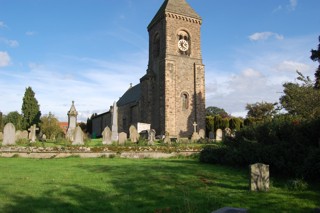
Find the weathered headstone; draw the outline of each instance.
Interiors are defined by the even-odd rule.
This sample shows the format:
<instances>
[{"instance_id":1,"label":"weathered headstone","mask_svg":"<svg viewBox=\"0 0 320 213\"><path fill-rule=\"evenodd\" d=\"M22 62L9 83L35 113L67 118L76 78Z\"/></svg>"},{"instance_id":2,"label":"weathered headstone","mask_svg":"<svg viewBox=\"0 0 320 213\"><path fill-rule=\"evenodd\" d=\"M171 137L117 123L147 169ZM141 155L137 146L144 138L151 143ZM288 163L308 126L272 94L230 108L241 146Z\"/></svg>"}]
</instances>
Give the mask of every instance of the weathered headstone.
<instances>
[{"instance_id":1,"label":"weathered headstone","mask_svg":"<svg viewBox=\"0 0 320 213\"><path fill-rule=\"evenodd\" d=\"M44 133L41 138L43 140L41 141L46 141L47 139L47 137Z\"/></svg>"},{"instance_id":2,"label":"weathered headstone","mask_svg":"<svg viewBox=\"0 0 320 213\"><path fill-rule=\"evenodd\" d=\"M164 143L169 144L171 144L170 133L166 131L165 134Z\"/></svg>"},{"instance_id":3,"label":"weathered headstone","mask_svg":"<svg viewBox=\"0 0 320 213\"><path fill-rule=\"evenodd\" d=\"M217 129L216 134L216 141L222 141L223 135L223 133L221 129Z\"/></svg>"},{"instance_id":4,"label":"weathered headstone","mask_svg":"<svg viewBox=\"0 0 320 213\"><path fill-rule=\"evenodd\" d=\"M239 208L228 207L224 207L222 208L212 212L213 213L247 213L247 209Z\"/></svg>"},{"instance_id":5,"label":"weathered headstone","mask_svg":"<svg viewBox=\"0 0 320 213\"><path fill-rule=\"evenodd\" d=\"M153 129L152 128L149 132L148 137L148 145L154 145L154 143L156 135L156 131Z\"/></svg>"},{"instance_id":6,"label":"weathered headstone","mask_svg":"<svg viewBox=\"0 0 320 213\"><path fill-rule=\"evenodd\" d=\"M214 134L211 130L209 133L209 139L212 140L214 139Z\"/></svg>"},{"instance_id":7,"label":"weathered headstone","mask_svg":"<svg viewBox=\"0 0 320 213\"><path fill-rule=\"evenodd\" d=\"M205 130L204 129L200 129L199 131L199 135L200 139L205 139Z\"/></svg>"},{"instance_id":8,"label":"weathered headstone","mask_svg":"<svg viewBox=\"0 0 320 213\"><path fill-rule=\"evenodd\" d=\"M15 126L11 123L7 123L4 128L3 139L3 143L1 144L6 145L15 145Z\"/></svg>"},{"instance_id":9,"label":"weathered headstone","mask_svg":"<svg viewBox=\"0 0 320 213\"><path fill-rule=\"evenodd\" d=\"M0 141L4 140L3 139L3 134L4 133L0 132Z\"/></svg>"},{"instance_id":10,"label":"weathered headstone","mask_svg":"<svg viewBox=\"0 0 320 213\"><path fill-rule=\"evenodd\" d=\"M111 137L112 133L109 127L107 126L102 133L103 141L101 142L105 145L111 145L112 143Z\"/></svg>"},{"instance_id":11,"label":"weathered headstone","mask_svg":"<svg viewBox=\"0 0 320 213\"><path fill-rule=\"evenodd\" d=\"M127 133L123 132L122 131L119 135L119 145L124 145L127 140Z\"/></svg>"},{"instance_id":12,"label":"weathered headstone","mask_svg":"<svg viewBox=\"0 0 320 213\"><path fill-rule=\"evenodd\" d=\"M136 127L133 125L131 125L129 129L130 138L131 142L136 143L138 142L140 136L138 132L137 131Z\"/></svg>"},{"instance_id":13,"label":"weathered headstone","mask_svg":"<svg viewBox=\"0 0 320 213\"><path fill-rule=\"evenodd\" d=\"M40 129L36 127L36 124L32 125L28 130L30 131L29 136L30 142L35 142L36 140L36 130L38 130Z\"/></svg>"},{"instance_id":14,"label":"weathered headstone","mask_svg":"<svg viewBox=\"0 0 320 213\"><path fill-rule=\"evenodd\" d=\"M74 141L73 139L72 145L84 145L84 138L83 140L84 136L82 130L80 126L77 126L75 130L74 137Z\"/></svg>"},{"instance_id":15,"label":"weathered headstone","mask_svg":"<svg viewBox=\"0 0 320 213\"><path fill-rule=\"evenodd\" d=\"M258 163L250 165L250 190L253 191L268 191L269 189L269 165L261 164L262 163Z\"/></svg>"},{"instance_id":16,"label":"weathered headstone","mask_svg":"<svg viewBox=\"0 0 320 213\"><path fill-rule=\"evenodd\" d=\"M114 102L112 110L112 129L111 140L114 141L118 141L119 137L118 132L118 109L117 104L118 103Z\"/></svg>"},{"instance_id":17,"label":"weathered headstone","mask_svg":"<svg viewBox=\"0 0 320 213\"><path fill-rule=\"evenodd\" d=\"M21 132L22 134L21 130L17 130L15 134L15 139L16 141L21 139Z\"/></svg>"},{"instance_id":18,"label":"weathered headstone","mask_svg":"<svg viewBox=\"0 0 320 213\"><path fill-rule=\"evenodd\" d=\"M21 139L28 139L28 136L29 134L27 130L25 130L23 131L22 132L20 136L21 136Z\"/></svg>"}]
</instances>

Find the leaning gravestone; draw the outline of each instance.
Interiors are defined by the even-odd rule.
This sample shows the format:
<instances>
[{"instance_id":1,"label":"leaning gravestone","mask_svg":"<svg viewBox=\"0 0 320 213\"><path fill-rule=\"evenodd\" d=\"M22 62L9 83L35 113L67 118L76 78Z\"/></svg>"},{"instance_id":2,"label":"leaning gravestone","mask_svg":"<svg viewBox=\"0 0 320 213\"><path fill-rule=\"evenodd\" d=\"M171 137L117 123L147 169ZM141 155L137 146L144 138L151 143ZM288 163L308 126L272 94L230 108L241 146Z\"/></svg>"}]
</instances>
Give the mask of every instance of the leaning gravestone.
<instances>
[{"instance_id":1,"label":"leaning gravestone","mask_svg":"<svg viewBox=\"0 0 320 213\"><path fill-rule=\"evenodd\" d=\"M74 133L74 139L72 143L72 145L84 145L84 141L83 138L84 138L82 130L80 126L77 126Z\"/></svg>"},{"instance_id":2,"label":"leaning gravestone","mask_svg":"<svg viewBox=\"0 0 320 213\"><path fill-rule=\"evenodd\" d=\"M129 129L130 138L131 142L136 143L138 142L139 138L139 134L135 126L133 125L131 125Z\"/></svg>"},{"instance_id":3,"label":"leaning gravestone","mask_svg":"<svg viewBox=\"0 0 320 213\"><path fill-rule=\"evenodd\" d=\"M169 132L166 131L165 134L164 143L167 144L171 144L171 141Z\"/></svg>"},{"instance_id":4,"label":"leaning gravestone","mask_svg":"<svg viewBox=\"0 0 320 213\"><path fill-rule=\"evenodd\" d=\"M262 163L258 163L250 165L250 190L253 191L268 191L269 189L269 165L261 164Z\"/></svg>"},{"instance_id":5,"label":"leaning gravestone","mask_svg":"<svg viewBox=\"0 0 320 213\"><path fill-rule=\"evenodd\" d=\"M4 140L3 139L3 134L4 133L0 132L0 141Z\"/></svg>"},{"instance_id":6,"label":"leaning gravestone","mask_svg":"<svg viewBox=\"0 0 320 213\"><path fill-rule=\"evenodd\" d=\"M119 135L119 145L124 145L127 140L127 133L123 132L122 131Z\"/></svg>"},{"instance_id":7,"label":"leaning gravestone","mask_svg":"<svg viewBox=\"0 0 320 213\"><path fill-rule=\"evenodd\" d=\"M112 134L111 129L107 126L102 133L103 141L101 142L105 145L110 145L112 144L112 140L111 138Z\"/></svg>"},{"instance_id":8,"label":"leaning gravestone","mask_svg":"<svg viewBox=\"0 0 320 213\"><path fill-rule=\"evenodd\" d=\"M221 129L217 129L216 134L216 141L222 141L223 135L223 133Z\"/></svg>"},{"instance_id":9,"label":"leaning gravestone","mask_svg":"<svg viewBox=\"0 0 320 213\"><path fill-rule=\"evenodd\" d=\"M232 130L229 128L225 128L224 132L225 134L225 136L230 137L232 136Z\"/></svg>"},{"instance_id":10,"label":"leaning gravestone","mask_svg":"<svg viewBox=\"0 0 320 213\"><path fill-rule=\"evenodd\" d=\"M3 143L1 144L6 145L15 145L15 126L11 123L7 123L4 128L3 139Z\"/></svg>"}]
</instances>

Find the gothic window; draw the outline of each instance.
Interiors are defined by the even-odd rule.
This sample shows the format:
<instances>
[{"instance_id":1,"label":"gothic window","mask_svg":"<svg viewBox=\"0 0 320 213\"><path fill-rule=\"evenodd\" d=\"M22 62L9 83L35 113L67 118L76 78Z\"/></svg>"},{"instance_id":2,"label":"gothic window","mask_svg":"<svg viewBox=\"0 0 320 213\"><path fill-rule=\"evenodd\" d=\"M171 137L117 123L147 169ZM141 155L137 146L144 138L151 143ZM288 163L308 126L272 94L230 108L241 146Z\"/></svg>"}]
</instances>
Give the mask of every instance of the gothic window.
<instances>
[{"instance_id":1,"label":"gothic window","mask_svg":"<svg viewBox=\"0 0 320 213\"><path fill-rule=\"evenodd\" d=\"M154 38L153 43L153 54L154 58L155 58L159 57L160 53L160 37L158 33L157 33Z\"/></svg>"},{"instance_id":2,"label":"gothic window","mask_svg":"<svg viewBox=\"0 0 320 213\"><path fill-rule=\"evenodd\" d=\"M188 93L185 92L181 94L182 108L183 110L187 110L189 107L189 97Z\"/></svg>"}]
</instances>

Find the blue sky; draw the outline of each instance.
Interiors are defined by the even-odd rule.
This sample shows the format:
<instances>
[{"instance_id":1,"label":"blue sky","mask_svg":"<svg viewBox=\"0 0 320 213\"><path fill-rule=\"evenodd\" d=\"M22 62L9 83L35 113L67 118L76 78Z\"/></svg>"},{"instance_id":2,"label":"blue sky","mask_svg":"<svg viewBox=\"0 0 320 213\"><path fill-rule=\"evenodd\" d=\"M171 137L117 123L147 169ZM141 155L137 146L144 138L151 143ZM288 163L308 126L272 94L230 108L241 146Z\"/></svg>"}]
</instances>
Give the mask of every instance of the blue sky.
<instances>
[{"instance_id":1,"label":"blue sky","mask_svg":"<svg viewBox=\"0 0 320 213\"><path fill-rule=\"evenodd\" d=\"M163 2L162 0L0 0L0 111L6 114L12 111L21 111L22 100L26 87L31 86L39 103L42 114L53 113L62 121L67 121L67 113L73 99L79 112L79 120L85 121L93 112L105 112L129 87L130 83L137 84L146 71L148 62L148 39L147 26ZM206 105L224 108L229 114L246 116L245 107L247 103L253 103L263 101L276 102L281 95L283 82L296 80L296 69L312 77L318 64L310 60L310 50L317 48L320 31L319 0L186 0L203 19L202 32L202 48L203 62L206 67Z\"/></svg>"}]
</instances>

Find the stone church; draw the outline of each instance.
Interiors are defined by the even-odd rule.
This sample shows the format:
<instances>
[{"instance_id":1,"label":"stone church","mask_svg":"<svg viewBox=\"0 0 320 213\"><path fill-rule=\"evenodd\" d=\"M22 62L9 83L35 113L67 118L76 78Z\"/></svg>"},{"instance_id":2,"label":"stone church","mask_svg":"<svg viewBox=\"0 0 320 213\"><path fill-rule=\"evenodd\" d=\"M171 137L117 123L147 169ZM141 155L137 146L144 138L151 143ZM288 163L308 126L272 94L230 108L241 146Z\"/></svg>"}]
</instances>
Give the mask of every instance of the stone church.
<instances>
[{"instance_id":1,"label":"stone church","mask_svg":"<svg viewBox=\"0 0 320 213\"><path fill-rule=\"evenodd\" d=\"M168 133L172 137L191 137L194 131L194 123L197 123L197 129L205 129L205 72L202 60L200 30L202 22L201 18L185 0L165 0L164 2L148 26L149 40L149 57L148 68L145 75L141 78L139 84L130 87L116 103L118 108L118 128L119 132L128 132L130 125L137 125L138 122L151 124L151 128L156 130L157 135ZM111 127L111 114L112 108L110 111L97 116L93 120L93 134L100 135L106 125Z\"/></svg>"}]
</instances>

